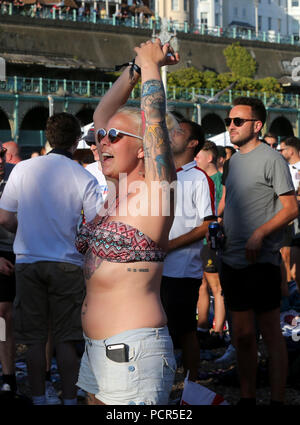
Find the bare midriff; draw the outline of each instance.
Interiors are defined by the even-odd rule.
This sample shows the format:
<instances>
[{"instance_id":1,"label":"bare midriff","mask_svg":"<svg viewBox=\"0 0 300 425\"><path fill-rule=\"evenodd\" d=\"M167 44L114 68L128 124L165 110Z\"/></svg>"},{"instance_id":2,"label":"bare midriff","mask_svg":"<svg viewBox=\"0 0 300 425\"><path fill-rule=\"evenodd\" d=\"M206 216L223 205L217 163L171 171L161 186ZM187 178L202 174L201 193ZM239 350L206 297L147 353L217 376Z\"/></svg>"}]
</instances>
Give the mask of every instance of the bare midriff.
<instances>
[{"instance_id":1,"label":"bare midriff","mask_svg":"<svg viewBox=\"0 0 300 425\"><path fill-rule=\"evenodd\" d=\"M99 268L95 270L90 279L86 281L87 289L87 295L84 301L82 309L82 322L83 330L86 336L92 339L104 339L128 330L148 327L155 328L165 326L167 321L160 299L160 286L163 264L162 262L149 262L119 263L109 262L104 260Z\"/></svg>"}]
</instances>

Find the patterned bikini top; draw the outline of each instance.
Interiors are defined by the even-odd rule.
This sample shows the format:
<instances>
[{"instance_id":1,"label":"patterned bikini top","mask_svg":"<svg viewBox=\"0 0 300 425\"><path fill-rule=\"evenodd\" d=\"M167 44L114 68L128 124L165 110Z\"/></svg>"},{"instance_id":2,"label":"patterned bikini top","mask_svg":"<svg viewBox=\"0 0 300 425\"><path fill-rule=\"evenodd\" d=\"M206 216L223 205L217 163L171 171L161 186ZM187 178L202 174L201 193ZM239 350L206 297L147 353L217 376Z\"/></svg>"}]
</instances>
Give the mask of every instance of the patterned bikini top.
<instances>
[{"instance_id":1,"label":"patterned bikini top","mask_svg":"<svg viewBox=\"0 0 300 425\"><path fill-rule=\"evenodd\" d=\"M77 250L84 255L88 250L94 255L110 262L118 262L122 263L143 261L150 262L163 262L166 254L153 240L142 232L128 224L117 221L107 221L108 215L101 218L98 217L91 222L83 225L78 234L75 242Z\"/></svg>"}]
</instances>

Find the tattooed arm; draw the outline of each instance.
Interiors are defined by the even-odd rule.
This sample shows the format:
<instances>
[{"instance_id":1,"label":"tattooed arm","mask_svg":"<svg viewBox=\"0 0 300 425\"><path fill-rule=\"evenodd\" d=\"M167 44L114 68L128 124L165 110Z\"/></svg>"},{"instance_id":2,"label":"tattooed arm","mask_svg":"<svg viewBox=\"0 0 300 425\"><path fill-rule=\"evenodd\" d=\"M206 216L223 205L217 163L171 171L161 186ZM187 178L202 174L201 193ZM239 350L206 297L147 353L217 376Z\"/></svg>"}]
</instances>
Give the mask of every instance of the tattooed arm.
<instances>
[{"instance_id":1,"label":"tattooed arm","mask_svg":"<svg viewBox=\"0 0 300 425\"><path fill-rule=\"evenodd\" d=\"M164 62L168 52L168 45L162 46L159 39L154 42L148 41L146 44L142 43L141 47L136 49L141 66L142 74L142 92L141 107L145 122L144 141L145 179L149 181L164 181L171 182L176 180L176 173L171 151L169 137L166 122L166 97L160 74L160 67Z\"/></svg>"},{"instance_id":2,"label":"tattooed arm","mask_svg":"<svg viewBox=\"0 0 300 425\"><path fill-rule=\"evenodd\" d=\"M139 80L140 76L135 70L131 76L130 73L130 66L128 66L123 72L110 89L102 98L95 111L93 118L96 130L107 125L106 124L112 116L116 113L118 109L126 103L130 95L132 90ZM173 56L169 56L165 55L164 60L159 66L168 65L172 65L178 63L179 59L179 54L174 52ZM140 62L138 57L136 57L135 62L138 66L141 66Z\"/></svg>"}]
</instances>

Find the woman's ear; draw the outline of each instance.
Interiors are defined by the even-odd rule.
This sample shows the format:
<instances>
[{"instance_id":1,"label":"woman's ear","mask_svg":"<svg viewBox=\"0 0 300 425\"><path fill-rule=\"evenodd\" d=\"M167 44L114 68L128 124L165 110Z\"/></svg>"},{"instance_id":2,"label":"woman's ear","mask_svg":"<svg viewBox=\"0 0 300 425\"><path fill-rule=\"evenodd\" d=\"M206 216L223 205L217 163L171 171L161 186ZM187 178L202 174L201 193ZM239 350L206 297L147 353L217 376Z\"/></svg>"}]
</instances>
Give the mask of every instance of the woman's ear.
<instances>
[{"instance_id":1,"label":"woman's ear","mask_svg":"<svg viewBox=\"0 0 300 425\"><path fill-rule=\"evenodd\" d=\"M143 147L140 147L138 150L137 154L137 158L139 159L143 159L144 157L144 151Z\"/></svg>"}]
</instances>

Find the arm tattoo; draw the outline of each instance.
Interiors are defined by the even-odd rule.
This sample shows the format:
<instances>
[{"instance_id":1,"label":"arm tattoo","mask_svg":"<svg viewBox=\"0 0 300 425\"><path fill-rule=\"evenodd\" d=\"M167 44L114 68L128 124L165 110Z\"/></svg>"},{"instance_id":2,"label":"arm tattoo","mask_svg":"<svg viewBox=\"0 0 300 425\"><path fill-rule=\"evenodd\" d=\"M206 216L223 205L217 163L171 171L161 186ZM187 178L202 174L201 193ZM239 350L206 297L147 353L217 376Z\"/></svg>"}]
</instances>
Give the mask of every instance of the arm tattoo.
<instances>
[{"instance_id":1,"label":"arm tattoo","mask_svg":"<svg viewBox=\"0 0 300 425\"><path fill-rule=\"evenodd\" d=\"M94 255L91 249L89 249L86 253L85 255L83 271L84 271L84 276L86 280L89 280L95 272L101 265L103 261L103 259L98 257L99 256Z\"/></svg>"},{"instance_id":2,"label":"arm tattoo","mask_svg":"<svg viewBox=\"0 0 300 425\"><path fill-rule=\"evenodd\" d=\"M143 84L142 91L142 97L148 96L152 94L157 93L161 91L163 87L162 84L162 82L158 80L148 80Z\"/></svg>"},{"instance_id":3,"label":"arm tattoo","mask_svg":"<svg viewBox=\"0 0 300 425\"><path fill-rule=\"evenodd\" d=\"M166 103L165 94L162 82L159 80L147 80L142 87L142 96L141 107L144 113L145 121L144 144L145 170L151 180L160 180L173 181L176 175L170 145L169 137L165 119L166 117Z\"/></svg>"}]
</instances>

